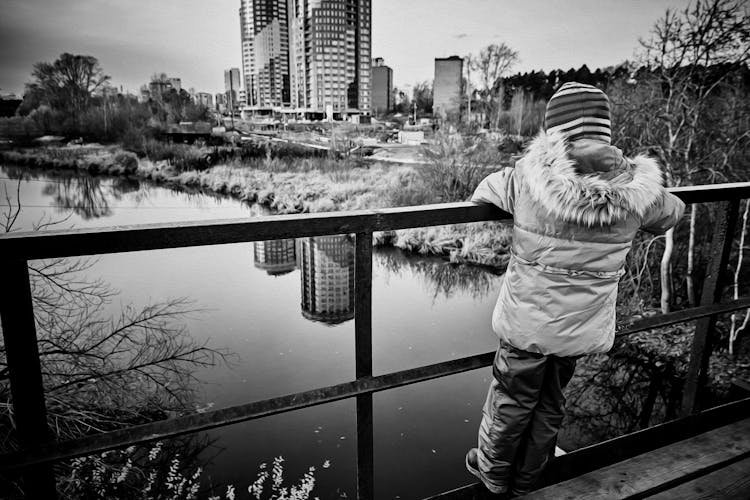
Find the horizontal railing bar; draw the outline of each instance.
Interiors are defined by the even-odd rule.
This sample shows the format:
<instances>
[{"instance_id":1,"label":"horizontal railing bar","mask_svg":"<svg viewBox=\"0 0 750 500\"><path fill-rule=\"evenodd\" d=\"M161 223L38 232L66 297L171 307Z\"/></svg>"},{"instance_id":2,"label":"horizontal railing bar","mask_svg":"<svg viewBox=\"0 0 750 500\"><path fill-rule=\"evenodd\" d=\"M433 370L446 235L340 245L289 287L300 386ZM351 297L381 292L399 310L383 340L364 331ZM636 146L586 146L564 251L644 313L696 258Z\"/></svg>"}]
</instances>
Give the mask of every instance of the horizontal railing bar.
<instances>
[{"instance_id":1,"label":"horizontal railing bar","mask_svg":"<svg viewBox=\"0 0 750 500\"><path fill-rule=\"evenodd\" d=\"M507 219L511 216L491 205L460 202L453 203L343 212L265 216L243 219L180 222L71 230L13 233L0 236L0 254L27 260L45 258L78 256L245 242L274 239L393 230L406 228ZM687 203L709 202L750 197L750 182L672 188L668 189Z\"/></svg>"},{"instance_id":2,"label":"horizontal railing bar","mask_svg":"<svg viewBox=\"0 0 750 500\"><path fill-rule=\"evenodd\" d=\"M618 337L632 334L648 330L672 325L715 315L733 312L741 309L750 308L750 297L743 297L743 298L725 303L713 304L706 306L700 306L670 313L652 316L622 323L618 325L617 334Z\"/></svg>"},{"instance_id":3,"label":"horizontal railing bar","mask_svg":"<svg viewBox=\"0 0 750 500\"><path fill-rule=\"evenodd\" d=\"M733 183L712 184L669 188L668 191L674 194L687 204L715 202L736 199L741 199L750 198L750 182L737 182Z\"/></svg>"},{"instance_id":4,"label":"horizontal railing bar","mask_svg":"<svg viewBox=\"0 0 750 500\"><path fill-rule=\"evenodd\" d=\"M0 470L9 470L46 462L63 460L105 451L121 447L170 438L291 411L350 398L361 395L400 387L489 366L494 358L494 352L481 354L378 376L364 377L354 381L217 410L149 423L120 430L97 434L70 441L61 442L36 448L0 455Z\"/></svg>"},{"instance_id":5,"label":"horizontal railing bar","mask_svg":"<svg viewBox=\"0 0 750 500\"><path fill-rule=\"evenodd\" d=\"M111 432L92 435L79 439L16 452L0 456L0 470L16 469L30 465L73 458L131 445L153 441L211 429L250 420L346 399L360 395L392 389L489 366L493 363L495 351L463 358L382 375L362 378L345 383L232 407L160 421ZM723 314L750 307L750 296L729 303L709 305L641 319L621 325L617 335L623 336L651 329L689 321L717 314Z\"/></svg>"},{"instance_id":6,"label":"horizontal railing bar","mask_svg":"<svg viewBox=\"0 0 750 500\"><path fill-rule=\"evenodd\" d=\"M0 254L27 260L46 258L79 256L197 246L248 242L277 239L391 230L415 227L477 222L510 218L510 215L491 205L464 202L371 210L264 216L242 219L161 223L88 229L12 233L0 236Z\"/></svg>"}]
</instances>

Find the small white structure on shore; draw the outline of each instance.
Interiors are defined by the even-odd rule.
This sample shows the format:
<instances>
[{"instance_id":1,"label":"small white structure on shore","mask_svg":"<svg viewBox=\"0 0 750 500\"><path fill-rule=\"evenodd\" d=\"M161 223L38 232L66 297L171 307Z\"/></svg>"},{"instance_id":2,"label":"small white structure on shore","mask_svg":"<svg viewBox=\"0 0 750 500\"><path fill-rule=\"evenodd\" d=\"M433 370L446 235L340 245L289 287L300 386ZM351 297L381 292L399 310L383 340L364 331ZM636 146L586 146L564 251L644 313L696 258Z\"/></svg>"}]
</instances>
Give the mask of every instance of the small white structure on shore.
<instances>
[{"instance_id":1,"label":"small white structure on shore","mask_svg":"<svg viewBox=\"0 0 750 500\"><path fill-rule=\"evenodd\" d=\"M400 144L413 145L421 145L424 141L424 131L409 131L403 130L398 132L398 141Z\"/></svg>"}]
</instances>

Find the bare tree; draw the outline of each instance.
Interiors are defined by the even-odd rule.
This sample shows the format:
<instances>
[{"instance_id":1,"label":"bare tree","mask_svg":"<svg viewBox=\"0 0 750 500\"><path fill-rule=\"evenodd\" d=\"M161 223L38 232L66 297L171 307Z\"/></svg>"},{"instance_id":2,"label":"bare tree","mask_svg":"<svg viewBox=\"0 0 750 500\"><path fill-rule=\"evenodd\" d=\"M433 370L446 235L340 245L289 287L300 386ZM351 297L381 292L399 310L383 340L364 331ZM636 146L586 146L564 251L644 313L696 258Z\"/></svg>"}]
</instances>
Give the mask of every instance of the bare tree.
<instances>
[{"instance_id":1,"label":"bare tree","mask_svg":"<svg viewBox=\"0 0 750 500\"><path fill-rule=\"evenodd\" d=\"M47 104L55 109L64 110L79 113L87 109L93 95L109 81L110 77L104 74L97 59L91 56L62 53L58 59L51 63L43 62L35 63L32 75L35 81L27 85L27 94L31 94L33 100Z\"/></svg>"},{"instance_id":2,"label":"bare tree","mask_svg":"<svg viewBox=\"0 0 750 500\"><path fill-rule=\"evenodd\" d=\"M485 112L490 119L496 126L502 106L502 90L497 86L501 78L515 65L520 61L518 52L509 47L505 43L488 45L475 56L471 55L467 58L470 69L474 71L480 80L480 93Z\"/></svg>"},{"instance_id":3,"label":"bare tree","mask_svg":"<svg viewBox=\"0 0 750 500\"><path fill-rule=\"evenodd\" d=\"M478 55L471 57L472 69L478 73L482 89L488 91L493 88L497 80L507 73L512 67L520 61L518 52L512 49L504 43L488 45L480 51Z\"/></svg>"},{"instance_id":4,"label":"bare tree","mask_svg":"<svg viewBox=\"0 0 750 500\"><path fill-rule=\"evenodd\" d=\"M667 10L664 16L655 24L649 37L641 41L640 61L644 68L636 74L636 87L624 94L629 97L621 100L626 108L623 112L631 144L656 154L664 167L667 185L693 184L698 181L714 181L722 158L714 152L717 147L734 147L726 142L716 138L721 129L727 129L727 124L717 127L717 120L712 117L713 110L732 95L736 70L745 66L750 55L750 19L747 2L740 0L698 0L681 11ZM667 234L661 264L661 310L668 313L673 300L671 273L671 262L674 237L671 229ZM687 294L691 302L696 301L693 278L696 220L696 206L691 211L687 280ZM747 131L743 134L730 127L733 138L727 142L747 144Z\"/></svg>"}]
</instances>

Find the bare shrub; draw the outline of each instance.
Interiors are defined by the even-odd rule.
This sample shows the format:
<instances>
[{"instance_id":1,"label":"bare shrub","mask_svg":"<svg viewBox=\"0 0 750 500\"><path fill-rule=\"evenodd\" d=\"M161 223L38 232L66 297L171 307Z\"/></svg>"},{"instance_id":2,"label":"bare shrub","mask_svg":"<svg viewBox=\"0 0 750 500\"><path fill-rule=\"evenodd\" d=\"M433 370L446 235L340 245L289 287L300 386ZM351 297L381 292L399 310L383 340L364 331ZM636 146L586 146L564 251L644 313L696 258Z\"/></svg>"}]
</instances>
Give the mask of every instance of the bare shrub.
<instances>
[{"instance_id":1,"label":"bare shrub","mask_svg":"<svg viewBox=\"0 0 750 500\"><path fill-rule=\"evenodd\" d=\"M437 196L437 201L446 202L467 200L479 183L486 175L502 166L503 156L494 141L485 137L454 134L441 131L435 135L432 143L424 148L424 155L428 159L428 163L416 169L426 189Z\"/></svg>"}]
</instances>

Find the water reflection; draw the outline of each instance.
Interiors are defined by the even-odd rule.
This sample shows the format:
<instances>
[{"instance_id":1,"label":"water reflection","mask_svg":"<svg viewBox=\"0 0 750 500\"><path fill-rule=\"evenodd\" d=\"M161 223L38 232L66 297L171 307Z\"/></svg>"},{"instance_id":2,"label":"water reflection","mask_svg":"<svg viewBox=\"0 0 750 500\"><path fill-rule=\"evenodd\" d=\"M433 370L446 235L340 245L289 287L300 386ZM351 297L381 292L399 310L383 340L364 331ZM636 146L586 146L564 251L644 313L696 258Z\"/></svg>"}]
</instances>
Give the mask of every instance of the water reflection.
<instances>
[{"instance_id":1,"label":"water reflection","mask_svg":"<svg viewBox=\"0 0 750 500\"><path fill-rule=\"evenodd\" d=\"M147 195L148 191L142 188L141 182L137 178L122 177L118 177L113 180L111 190L114 197L119 200L125 195L135 193L137 201L141 202Z\"/></svg>"},{"instance_id":2,"label":"water reflection","mask_svg":"<svg viewBox=\"0 0 750 500\"><path fill-rule=\"evenodd\" d=\"M217 200L224 201L225 197L214 193L176 186L170 190L170 194L178 193L179 200L175 203L173 195L168 206L148 206L154 187L133 177L124 177L95 176L77 171L55 171L53 176L46 169L1 165L2 176L21 182L39 182L45 184L41 192L50 206L57 208L60 213L71 212L85 220L89 220L113 216L116 208L183 209L210 209ZM268 209L255 205L247 206L250 216L268 215ZM116 202L125 200L124 207Z\"/></svg>"},{"instance_id":3,"label":"water reflection","mask_svg":"<svg viewBox=\"0 0 750 500\"><path fill-rule=\"evenodd\" d=\"M280 276L300 268L301 307L303 316L310 320L332 324L338 324L353 318L355 285L354 274L354 245L352 236L338 235L296 239L285 239L254 242L254 266L272 276ZM420 278L434 299L442 296L449 298L457 293L470 294L475 301L485 298L495 287L497 276L483 268L451 264L441 259L413 259L396 249L381 249L373 256L387 273L402 278L407 272Z\"/></svg>"},{"instance_id":4,"label":"water reflection","mask_svg":"<svg viewBox=\"0 0 750 500\"><path fill-rule=\"evenodd\" d=\"M380 249L375 256L379 263L388 273L401 277L407 269L422 279L423 283L431 295L436 299L441 296L449 298L458 293L468 293L476 300L482 299L495 289L497 276L488 269L476 266L458 265L447 262L441 258L422 258L418 259L410 258L401 251L396 249Z\"/></svg>"},{"instance_id":5,"label":"water reflection","mask_svg":"<svg viewBox=\"0 0 750 500\"><path fill-rule=\"evenodd\" d=\"M352 319L354 315L354 296L355 288L354 265L354 246L352 238L348 234L297 239L297 258L301 273L301 301L302 315L308 319L329 324L337 324Z\"/></svg>"},{"instance_id":6,"label":"water reflection","mask_svg":"<svg viewBox=\"0 0 750 500\"><path fill-rule=\"evenodd\" d=\"M256 268L266 271L267 275L278 276L286 274L292 271L297 267L296 256L296 246L295 239L280 239L278 240L262 241L254 242L254 264Z\"/></svg>"},{"instance_id":7,"label":"water reflection","mask_svg":"<svg viewBox=\"0 0 750 500\"><path fill-rule=\"evenodd\" d=\"M646 347L652 343L645 340L652 332L632 335L628 340L618 338L613 349L607 354L583 357L578 363L576 374L566 390L567 403L567 413L560 438L564 448L578 448L616 437L676 418L682 398L682 380L684 376L684 356L689 346L682 343L693 335L678 334L679 330L669 333L658 331L661 346L656 349Z\"/></svg>"},{"instance_id":8,"label":"water reflection","mask_svg":"<svg viewBox=\"0 0 750 500\"><path fill-rule=\"evenodd\" d=\"M99 178L87 176L82 176L75 178L68 177L49 182L45 185L43 193L51 197L55 206L61 210L71 210L77 215L86 220L108 216L112 214L108 201L108 197Z\"/></svg>"}]
</instances>

